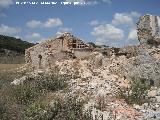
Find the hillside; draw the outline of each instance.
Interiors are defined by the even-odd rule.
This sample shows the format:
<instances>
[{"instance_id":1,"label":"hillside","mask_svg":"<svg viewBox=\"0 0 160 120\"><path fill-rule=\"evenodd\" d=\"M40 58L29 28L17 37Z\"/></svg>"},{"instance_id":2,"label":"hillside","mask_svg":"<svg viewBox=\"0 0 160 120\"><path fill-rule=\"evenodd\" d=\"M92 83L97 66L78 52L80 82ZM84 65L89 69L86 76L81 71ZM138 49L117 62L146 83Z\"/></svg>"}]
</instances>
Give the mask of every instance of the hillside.
<instances>
[{"instance_id":1,"label":"hillside","mask_svg":"<svg viewBox=\"0 0 160 120\"><path fill-rule=\"evenodd\" d=\"M34 45L35 44L24 41L20 39L15 39L17 38L2 35L0 35L0 48L5 49L11 50L17 52L17 53L21 53L24 54L26 48L28 48Z\"/></svg>"},{"instance_id":2,"label":"hillside","mask_svg":"<svg viewBox=\"0 0 160 120\"><path fill-rule=\"evenodd\" d=\"M15 39L17 38L1 35L0 36L0 63L23 63L24 61L24 57L25 49L26 49L34 45L35 44L24 41L20 39Z\"/></svg>"}]
</instances>

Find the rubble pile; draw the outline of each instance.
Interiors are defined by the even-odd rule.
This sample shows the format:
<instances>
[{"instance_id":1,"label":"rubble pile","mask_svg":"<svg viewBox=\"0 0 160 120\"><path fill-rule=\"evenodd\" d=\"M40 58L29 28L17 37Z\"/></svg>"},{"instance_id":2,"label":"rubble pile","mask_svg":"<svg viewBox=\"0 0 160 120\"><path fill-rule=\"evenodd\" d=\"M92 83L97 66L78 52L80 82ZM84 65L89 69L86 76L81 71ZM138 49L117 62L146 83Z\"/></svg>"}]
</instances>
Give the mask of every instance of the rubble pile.
<instances>
[{"instance_id":1,"label":"rubble pile","mask_svg":"<svg viewBox=\"0 0 160 120\"><path fill-rule=\"evenodd\" d=\"M98 117L99 115L105 117L107 114L109 119L110 116L114 117L114 112L116 105L115 105L117 101L115 100L114 99L116 95L117 89L120 87L126 87L129 85L129 81L123 78L121 78L117 75L110 73L109 68L111 66L104 66L100 65L102 66L98 68L97 67L98 64L99 66L98 57L100 62L102 58L102 54L100 53L92 53L94 54L90 56L94 56L95 55L94 59L89 60L85 60L77 59L73 61L67 60L63 62L56 62L56 68L60 69L59 70L59 73L64 74L73 74L73 75L77 74L77 78L70 81L70 94L77 94L84 99L89 99L88 105L87 103L88 108L93 107L93 111L92 112L95 117L97 112ZM105 101L109 98L111 98L110 101L111 99L110 103L109 100L104 107L106 107L103 111L97 110L95 114L94 110L97 108L95 108L98 99L103 99L101 100ZM96 64L91 64L91 63L95 63ZM113 101L111 100L112 98L113 100ZM109 115L110 113L111 115L111 116ZM124 113L124 115L123 118L125 115Z\"/></svg>"},{"instance_id":2,"label":"rubble pile","mask_svg":"<svg viewBox=\"0 0 160 120\"><path fill-rule=\"evenodd\" d=\"M92 112L93 116L99 116L99 120L101 120L105 118L106 120L109 119L121 119L126 120L131 119L144 119L144 116L149 119L153 117L154 116L149 115L151 110L154 113L152 109L148 106L147 110L141 106L145 106L143 105L138 107L140 108L135 108L128 105L125 101L115 98L116 94L117 94L118 88L127 87L131 86L130 85L130 78L134 76L140 77L138 78L144 77L147 79L152 79L156 80L160 79L160 67L158 66L159 62L155 60L154 55L153 56L149 55L149 52L142 53L135 57L127 58L123 55L118 57L114 55L109 58L105 57L100 53L96 52L92 54L87 58L83 59L67 60L63 62L56 62L56 68L60 69L59 70L59 73L64 74L77 75L76 78L71 80L70 83L70 89L71 93L69 94L76 94L78 93L81 97L85 99L89 99L87 104L88 108L92 108ZM104 101L103 106L102 104L103 110L97 109L96 108L97 104L97 100ZM155 51L153 50L148 50L151 51ZM145 72L143 71L146 70ZM148 117L145 116L147 115Z\"/></svg>"},{"instance_id":3,"label":"rubble pile","mask_svg":"<svg viewBox=\"0 0 160 120\"><path fill-rule=\"evenodd\" d=\"M117 56L114 53L112 56L108 57L99 52L94 52L86 57L79 59L75 59L60 61L56 61L54 66L52 66L52 71L55 70L60 74L64 74L71 75L73 79L69 80L69 93L65 94L75 95L74 94L87 101L85 105L85 109L91 109L94 120L141 120L145 119L147 120L156 119L160 119L160 89L157 87L153 87L149 90L148 94L149 100L150 98L150 103L145 103L141 105L132 105L134 106L128 104L122 99L117 98L117 93L119 88L126 88L130 87L131 78L136 76L138 78L144 78L147 80L153 80L154 84L158 86L160 77L160 71L159 48L145 48L139 47L137 56L133 56L129 58L124 55ZM21 79L17 79L11 83L13 84L20 84L24 82L27 77L23 76ZM39 69L40 70L34 71L31 75L35 77L43 73L43 70Z\"/></svg>"}]
</instances>

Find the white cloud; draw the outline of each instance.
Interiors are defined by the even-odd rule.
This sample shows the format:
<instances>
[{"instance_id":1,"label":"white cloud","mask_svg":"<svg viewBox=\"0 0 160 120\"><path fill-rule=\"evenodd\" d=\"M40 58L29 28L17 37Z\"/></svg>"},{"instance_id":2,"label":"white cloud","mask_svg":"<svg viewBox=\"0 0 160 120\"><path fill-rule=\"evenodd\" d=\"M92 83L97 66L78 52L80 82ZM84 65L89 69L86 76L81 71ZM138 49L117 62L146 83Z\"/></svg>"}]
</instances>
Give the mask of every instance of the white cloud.
<instances>
[{"instance_id":1,"label":"white cloud","mask_svg":"<svg viewBox=\"0 0 160 120\"><path fill-rule=\"evenodd\" d=\"M133 20L131 16L127 14L123 13L116 13L114 16L114 20L113 18L112 23L115 25L128 24L130 25L131 24L132 25L133 24Z\"/></svg>"},{"instance_id":2,"label":"white cloud","mask_svg":"<svg viewBox=\"0 0 160 120\"><path fill-rule=\"evenodd\" d=\"M141 16L141 14L135 11L132 11L131 14L132 17L137 17L137 18Z\"/></svg>"},{"instance_id":3,"label":"white cloud","mask_svg":"<svg viewBox=\"0 0 160 120\"><path fill-rule=\"evenodd\" d=\"M72 28L68 28L64 27L66 28L59 28L57 33L55 34L59 35L65 32L69 32L70 33L74 30Z\"/></svg>"},{"instance_id":4,"label":"white cloud","mask_svg":"<svg viewBox=\"0 0 160 120\"><path fill-rule=\"evenodd\" d=\"M128 36L128 40L137 40L138 39L137 36L137 30L135 29L131 29Z\"/></svg>"},{"instance_id":5,"label":"white cloud","mask_svg":"<svg viewBox=\"0 0 160 120\"><path fill-rule=\"evenodd\" d=\"M13 4L13 0L0 0L0 9L9 7L9 6Z\"/></svg>"},{"instance_id":6,"label":"white cloud","mask_svg":"<svg viewBox=\"0 0 160 120\"><path fill-rule=\"evenodd\" d=\"M33 43L36 43L42 40L43 38L39 33L33 32L34 33L30 33L24 37L25 40Z\"/></svg>"},{"instance_id":7,"label":"white cloud","mask_svg":"<svg viewBox=\"0 0 160 120\"><path fill-rule=\"evenodd\" d=\"M40 43L45 41L49 39L50 38L41 38L41 39L36 42L36 43Z\"/></svg>"},{"instance_id":8,"label":"white cloud","mask_svg":"<svg viewBox=\"0 0 160 120\"><path fill-rule=\"evenodd\" d=\"M53 27L55 27L63 25L62 21L58 18L50 18L44 23L44 27L48 28Z\"/></svg>"},{"instance_id":9,"label":"white cloud","mask_svg":"<svg viewBox=\"0 0 160 120\"><path fill-rule=\"evenodd\" d=\"M36 28L41 26L42 24L40 21L32 20L28 22L27 23L26 25L30 28Z\"/></svg>"},{"instance_id":10,"label":"white cloud","mask_svg":"<svg viewBox=\"0 0 160 120\"><path fill-rule=\"evenodd\" d=\"M92 26L96 26L100 23L96 20L92 20L89 24Z\"/></svg>"},{"instance_id":11,"label":"white cloud","mask_svg":"<svg viewBox=\"0 0 160 120\"><path fill-rule=\"evenodd\" d=\"M3 9L9 8L9 6L13 4L15 0L0 0L0 18L6 17L6 15L7 14L3 13Z\"/></svg>"},{"instance_id":12,"label":"white cloud","mask_svg":"<svg viewBox=\"0 0 160 120\"><path fill-rule=\"evenodd\" d=\"M27 34L26 38L31 39L36 39L41 38L41 35L38 33L32 33L28 35Z\"/></svg>"},{"instance_id":13,"label":"white cloud","mask_svg":"<svg viewBox=\"0 0 160 120\"><path fill-rule=\"evenodd\" d=\"M58 18L49 18L47 21L43 22L35 20L28 21L27 24L26 22L27 27L32 28L48 28L57 27L63 25L62 21Z\"/></svg>"},{"instance_id":14,"label":"white cloud","mask_svg":"<svg viewBox=\"0 0 160 120\"><path fill-rule=\"evenodd\" d=\"M18 33L22 30L20 28L12 27L6 26L8 25L1 24L0 29L0 34L7 35L13 35Z\"/></svg>"},{"instance_id":15,"label":"white cloud","mask_svg":"<svg viewBox=\"0 0 160 120\"><path fill-rule=\"evenodd\" d=\"M24 37L23 39L29 42L34 43L39 43L44 41L48 39L48 38L43 37L42 35L36 32L32 32L34 33L30 33L25 36Z\"/></svg>"},{"instance_id":16,"label":"white cloud","mask_svg":"<svg viewBox=\"0 0 160 120\"><path fill-rule=\"evenodd\" d=\"M133 45L138 44L138 41L136 27L136 21L137 23L139 16L140 18L140 13L139 13L135 11L131 11L133 12L125 13L115 13L112 20L110 22L106 21L101 22L94 20L90 22L90 24L93 28L92 32L90 33L97 39L95 40L96 44L103 44L111 46L122 47L126 45Z\"/></svg>"},{"instance_id":17,"label":"white cloud","mask_svg":"<svg viewBox=\"0 0 160 120\"><path fill-rule=\"evenodd\" d=\"M114 17L112 21L112 24L117 25L128 25L133 26L134 24L134 19L139 17L141 15L137 12L133 11L129 13L115 13Z\"/></svg>"},{"instance_id":18,"label":"white cloud","mask_svg":"<svg viewBox=\"0 0 160 120\"><path fill-rule=\"evenodd\" d=\"M96 37L96 43L101 44L108 44L108 42L113 42L111 41L115 42L115 41L123 39L124 35L124 31L118 28L117 28L114 26L110 24L103 24L105 25L100 25L96 27L94 27L94 29L91 33L92 35Z\"/></svg>"},{"instance_id":19,"label":"white cloud","mask_svg":"<svg viewBox=\"0 0 160 120\"><path fill-rule=\"evenodd\" d=\"M117 40L122 39L124 35L123 34L123 30L120 29L115 27L114 26L109 24L104 24L106 25L100 25L97 27L95 27L92 33L92 35L97 36L95 37L99 36L97 37L103 36L103 37L108 39Z\"/></svg>"},{"instance_id":20,"label":"white cloud","mask_svg":"<svg viewBox=\"0 0 160 120\"><path fill-rule=\"evenodd\" d=\"M15 38L20 39L20 37L21 36L18 35L14 36Z\"/></svg>"}]
</instances>

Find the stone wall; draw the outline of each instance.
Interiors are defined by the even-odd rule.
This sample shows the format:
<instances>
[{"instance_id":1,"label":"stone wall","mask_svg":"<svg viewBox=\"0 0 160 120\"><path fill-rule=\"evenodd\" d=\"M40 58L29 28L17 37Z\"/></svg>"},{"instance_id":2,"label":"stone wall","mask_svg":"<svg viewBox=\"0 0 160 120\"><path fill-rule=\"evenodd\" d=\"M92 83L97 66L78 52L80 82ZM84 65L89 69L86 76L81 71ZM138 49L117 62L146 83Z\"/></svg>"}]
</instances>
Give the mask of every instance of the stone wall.
<instances>
[{"instance_id":1,"label":"stone wall","mask_svg":"<svg viewBox=\"0 0 160 120\"><path fill-rule=\"evenodd\" d=\"M160 43L160 17L152 15L147 14L141 17L140 18L138 23L137 24L137 32L138 38L141 44L148 44L159 45Z\"/></svg>"},{"instance_id":2,"label":"stone wall","mask_svg":"<svg viewBox=\"0 0 160 120\"><path fill-rule=\"evenodd\" d=\"M58 52L62 50L63 46L62 45L62 40L58 39L56 40L50 40L46 42L43 42L30 48L26 50L26 62L31 64L35 69L43 69L49 66L48 62L49 58L49 57Z\"/></svg>"},{"instance_id":3,"label":"stone wall","mask_svg":"<svg viewBox=\"0 0 160 120\"><path fill-rule=\"evenodd\" d=\"M88 45L86 44L81 40L75 37L69 33L65 33L58 37L57 37L54 39L47 40L30 48L26 50L25 57L26 63L30 63L31 66L35 69L44 69L48 68L57 61L78 57L81 57L86 55L90 53L88 52L91 52Z\"/></svg>"}]
</instances>

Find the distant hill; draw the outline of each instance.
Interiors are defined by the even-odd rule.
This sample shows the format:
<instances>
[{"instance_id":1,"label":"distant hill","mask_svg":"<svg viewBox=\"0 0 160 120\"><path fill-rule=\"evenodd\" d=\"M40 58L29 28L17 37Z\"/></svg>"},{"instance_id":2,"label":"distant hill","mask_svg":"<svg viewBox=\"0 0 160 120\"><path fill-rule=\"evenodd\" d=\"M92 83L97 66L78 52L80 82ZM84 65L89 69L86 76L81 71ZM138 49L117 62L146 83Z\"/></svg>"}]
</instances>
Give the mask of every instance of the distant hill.
<instances>
[{"instance_id":1,"label":"distant hill","mask_svg":"<svg viewBox=\"0 0 160 120\"><path fill-rule=\"evenodd\" d=\"M15 52L24 54L25 50L26 49L34 45L35 44L24 41L23 40L12 37L1 35L0 36L0 47L1 49L5 49L15 51Z\"/></svg>"},{"instance_id":2,"label":"distant hill","mask_svg":"<svg viewBox=\"0 0 160 120\"><path fill-rule=\"evenodd\" d=\"M6 63L4 64L8 63L6 64L11 63L24 63L24 57L25 49L26 49L34 45L35 44L24 41L23 40L12 37L1 35L0 36L0 63Z\"/></svg>"}]
</instances>

